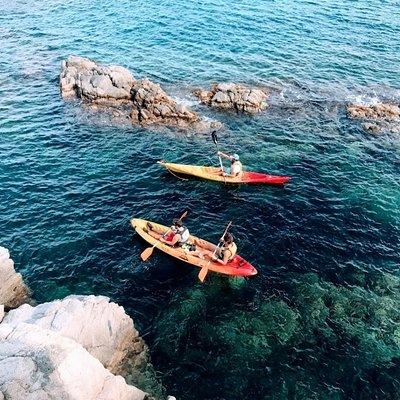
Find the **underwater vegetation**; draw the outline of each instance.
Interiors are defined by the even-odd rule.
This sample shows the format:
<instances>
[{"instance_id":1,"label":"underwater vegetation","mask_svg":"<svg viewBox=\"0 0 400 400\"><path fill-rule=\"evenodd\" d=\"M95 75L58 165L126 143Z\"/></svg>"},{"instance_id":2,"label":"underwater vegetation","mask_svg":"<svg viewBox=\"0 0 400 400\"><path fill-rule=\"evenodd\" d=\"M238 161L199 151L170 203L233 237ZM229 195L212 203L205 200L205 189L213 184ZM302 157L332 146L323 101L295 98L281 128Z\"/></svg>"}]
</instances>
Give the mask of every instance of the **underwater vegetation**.
<instances>
[{"instance_id":1,"label":"underwater vegetation","mask_svg":"<svg viewBox=\"0 0 400 400\"><path fill-rule=\"evenodd\" d=\"M176 294L171 306L160 315L156 335L156 351L157 363L168 364L172 373L165 378L169 385L191 388L186 394L186 398L206 397L208 393L215 393L214 398L247 399L255 398L280 399L391 399L400 397L400 385L398 379L400 371L400 278L386 273L366 277L359 273L353 275L347 285L337 285L319 278L315 273L293 276L291 288L283 298L276 295L264 298L258 294L247 296L248 304L236 303L247 287L233 287L209 285L206 290L197 288ZM237 307L235 311L227 307L233 301ZM182 369L189 372L184 377L178 372Z\"/></svg>"}]
</instances>

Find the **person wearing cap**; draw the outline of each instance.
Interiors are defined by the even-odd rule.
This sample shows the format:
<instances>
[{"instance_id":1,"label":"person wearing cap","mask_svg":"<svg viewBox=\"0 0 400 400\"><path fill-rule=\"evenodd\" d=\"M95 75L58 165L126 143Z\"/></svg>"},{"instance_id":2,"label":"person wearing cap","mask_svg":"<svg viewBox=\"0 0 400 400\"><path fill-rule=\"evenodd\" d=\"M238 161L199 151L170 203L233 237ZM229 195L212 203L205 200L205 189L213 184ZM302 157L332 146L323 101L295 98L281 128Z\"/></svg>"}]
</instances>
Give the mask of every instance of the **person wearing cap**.
<instances>
[{"instance_id":1,"label":"person wearing cap","mask_svg":"<svg viewBox=\"0 0 400 400\"><path fill-rule=\"evenodd\" d=\"M237 177L241 175L243 171L243 167L241 161L240 163L240 158L238 154L236 154L236 153L232 155L226 154L220 151L218 151L218 156L227 159L231 162L230 171L230 176L233 177ZM222 173L225 174L225 172Z\"/></svg>"},{"instance_id":2,"label":"person wearing cap","mask_svg":"<svg viewBox=\"0 0 400 400\"><path fill-rule=\"evenodd\" d=\"M172 247L181 247L187 243L189 239L190 235L189 231L187 227L183 225L182 221L179 219L174 219L171 227L169 231L164 235L159 233L155 231L153 226L149 221L147 224L147 228L144 229L146 233L147 233L151 236Z\"/></svg>"}]
</instances>

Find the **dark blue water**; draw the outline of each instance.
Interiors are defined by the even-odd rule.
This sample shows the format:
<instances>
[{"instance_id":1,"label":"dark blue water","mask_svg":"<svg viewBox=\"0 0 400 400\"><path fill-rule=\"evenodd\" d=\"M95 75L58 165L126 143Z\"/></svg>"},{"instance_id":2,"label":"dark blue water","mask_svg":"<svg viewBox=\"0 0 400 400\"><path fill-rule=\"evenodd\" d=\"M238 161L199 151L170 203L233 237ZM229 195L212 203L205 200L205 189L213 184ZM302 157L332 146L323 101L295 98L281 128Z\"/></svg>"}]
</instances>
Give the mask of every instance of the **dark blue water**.
<instances>
[{"instance_id":1,"label":"dark blue water","mask_svg":"<svg viewBox=\"0 0 400 400\"><path fill-rule=\"evenodd\" d=\"M400 242L400 136L394 132L372 137L361 130L359 123L347 119L344 106L350 101L399 101L400 5L398 1L281 2L175 1L148 2L110 1L56 1L40 2L31 0L0 4L0 244L10 249L18 270L22 272L38 301L46 301L73 293L105 294L125 307L150 346L153 362L168 393L187 399L400 399ZM206 116L226 124L219 141L224 150L239 152L247 168L294 177L288 187L233 187L198 181L181 181L162 171L155 162L160 159L197 164L217 163L214 145L207 136L166 129L149 129L113 124L106 115L91 114L76 103L64 103L58 93L59 62L72 53L105 62L125 65L138 77L147 76L163 85L171 93ZM166 223L189 208L187 224L193 233L216 242L228 221L232 219L240 253L257 267L259 275L244 282L210 275L205 285L198 283L196 269L156 253L146 265L138 260L145 245L132 231L128 220L135 215ZM255 117L212 111L196 104L191 89L217 81L232 81L265 86L271 91L270 109Z\"/></svg>"}]
</instances>

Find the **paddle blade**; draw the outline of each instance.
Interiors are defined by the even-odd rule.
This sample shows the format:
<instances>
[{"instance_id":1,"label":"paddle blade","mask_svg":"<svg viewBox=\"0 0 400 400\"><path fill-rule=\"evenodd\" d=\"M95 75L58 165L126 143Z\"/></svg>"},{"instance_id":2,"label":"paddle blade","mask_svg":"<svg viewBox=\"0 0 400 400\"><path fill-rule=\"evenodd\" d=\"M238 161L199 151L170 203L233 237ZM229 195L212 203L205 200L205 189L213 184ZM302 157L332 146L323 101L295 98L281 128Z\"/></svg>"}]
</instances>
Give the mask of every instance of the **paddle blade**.
<instances>
[{"instance_id":1,"label":"paddle blade","mask_svg":"<svg viewBox=\"0 0 400 400\"><path fill-rule=\"evenodd\" d=\"M211 135L212 137L212 139L215 145L219 144L218 143L218 139L216 131L213 131Z\"/></svg>"},{"instance_id":2,"label":"paddle blade","mask_svg":"<svg viewBox=\"0 0 400 400\"><path fill-rule=\"evenodd\" d=\"M142 261L147 261L150 256L152 255L154 248L155 247L147 247L140 255L140 259L141 257Z\"/></svg>"},{"instance_id":3,"label":"paddle blade","mask_svg":"<svg viewBox=\"0 0 400 400\"><path fill-rule=\"evenodd\" d=\"M203 283L207 275L208 271L208 270L207 266L203 266L205 267L202 267L198 275L199 280Z\"/></svg>"}]
</instances>

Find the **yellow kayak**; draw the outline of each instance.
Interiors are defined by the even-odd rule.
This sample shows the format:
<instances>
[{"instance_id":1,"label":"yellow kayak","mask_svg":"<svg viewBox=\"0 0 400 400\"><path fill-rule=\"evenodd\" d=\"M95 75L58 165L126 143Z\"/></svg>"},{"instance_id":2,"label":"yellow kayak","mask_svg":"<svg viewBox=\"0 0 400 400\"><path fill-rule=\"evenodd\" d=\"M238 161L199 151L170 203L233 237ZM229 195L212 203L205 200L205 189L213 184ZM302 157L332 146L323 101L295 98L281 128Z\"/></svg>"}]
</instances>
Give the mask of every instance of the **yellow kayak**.
<instances>
[{"instance_id":1,"label":"yellow kayak","mask_svg":"<svg viewBox=\"0 0 400 400\"><path fill-rule=\"evenodd\" d=\"M223 176L219 167L198 166L172 163L169 163L162 161L157 162L167 169L175 173L194 176L196 177L214 181L237 184L259 184L282 185L286 183L290 180L290 177L284 176L278 176L255 172L244 172L240 175L235 177L227 176Z\"/></svg>"},{"instance_id":2,"label":"yellow kayak","mask_svg":"<svg viewBox=\"0 0 400 400\"><path fill-rule=\"evenodd\" d=\"M149 221L142 219L137 219L135 218L131 220L131 224L138 234L146 241L160 250L172 256L185 262L200 268L207 266L208 270L218 273L233 276L251 276L257 274L257 270L248 262L238 255L237 255L225 265L219 263L208 259L203 259L196 255L192 254L192 252L181 247L172 247L160 241L147 233L143 228L146 228ZM213 252L217 246L211 243L191 235L189 241L196 246L197 251L201 252L202 249ZM162 234L166 233L171 228L152 222L151 223L153 227L152 231Z\"/></svg>"}]
</instances>

